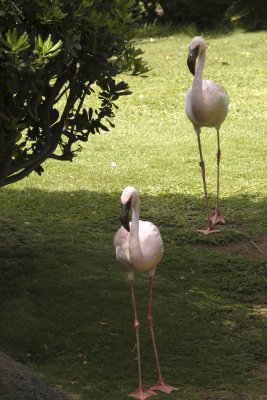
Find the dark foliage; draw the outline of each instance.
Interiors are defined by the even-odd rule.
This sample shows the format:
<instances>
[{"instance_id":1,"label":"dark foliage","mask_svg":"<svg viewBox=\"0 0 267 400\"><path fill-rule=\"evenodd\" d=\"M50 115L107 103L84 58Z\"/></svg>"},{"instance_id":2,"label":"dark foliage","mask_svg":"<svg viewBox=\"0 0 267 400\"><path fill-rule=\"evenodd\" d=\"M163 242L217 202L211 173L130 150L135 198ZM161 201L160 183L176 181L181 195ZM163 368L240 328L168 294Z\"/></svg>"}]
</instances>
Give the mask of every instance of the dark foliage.
<instances>
[{"instance_id":1,"label":"dark foliage","mask_svg":"<svg viewBox=\"0 0 267 400\"><path fill-rule=\"evenodd\" d=\"M231 6L228 10L227 14L235 18L235 23L249 31L253 31L258 30L267 29L267 0L237 0L233 1Z\"/></svg>"},{"instance_id":2,"label":"dark foliage","mask_svg":"<svg viewBox=\"0 0 267 400\"><path fill-rule=\"evenodd\" d=\"M194 23L198 29L212 28L217 25L222 25L222 23L226 23L225 12L228 8L232 1L233 0L162 0L160 1L163 11L164 20L182 24Z\"/></svg>"},{"instance_id":3,"label":"dark foliage","mask_svg":"<svg viewBox=\"0 0 267 400\"><path fill-rule=\"evenodd\" d=\"M86 141L90 133L105 131L114 126L111 120L117 107L115 103L120 96L130 93L125 82L116 82L115 78L118 73L131 69L134 74L141 74L146 68L141 59L142 51L133 47L131 40L134 34L136 23L133 13L134 0L51 0L0 0L0 187L15 182L35 171L40 175L43 171L42 163L48 158L71 161L80 147L78 143ZM85 98L98 97L97 105L85 107Z\"/></svg>"},{"instance_id":4,"label":"dark foliage","mask_svg":"<svg viewBox=\"0 0 267 400\"><path fill-rule=\"evenodd\" d=\"M249 30L267 29L267 21L266 17L267 9L267 0L257 0L253 1L247 0L164 0L154 1L144 0L137 2L143 18L147 22L155 21L156 19L177 25L195 24L198 29L209 29L226 27L229 29L237 25ZM162 17L157 10L159 5L162 9Z\"/></svg>"},{"instance_id":5,"label":"dark foliage","mask_svg":"<svg viewBox=\"0 0 267 400\"><path fill-rule=\"evenodd\" d=\"M157 20L157 4L158 4L157 0L136 0L136 9L138 13L142 18L142 23L151 23Z\"/></svg>"}]
</instances>

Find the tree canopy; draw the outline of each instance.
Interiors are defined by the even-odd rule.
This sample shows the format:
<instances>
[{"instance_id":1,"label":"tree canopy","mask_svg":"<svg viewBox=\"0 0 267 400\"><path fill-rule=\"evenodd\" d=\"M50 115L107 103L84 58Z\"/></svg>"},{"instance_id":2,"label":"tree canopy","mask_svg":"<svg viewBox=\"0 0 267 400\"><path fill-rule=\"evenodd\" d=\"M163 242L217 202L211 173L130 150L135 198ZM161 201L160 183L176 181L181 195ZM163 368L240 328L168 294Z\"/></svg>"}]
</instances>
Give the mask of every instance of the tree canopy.
<instances>
[{"instance_id":1,"label":"tree canopy","mask_svg":"<svg viewBox=\"0 0 267 400\"><path fill-rule=\"evenodd\" d=\"M90 133L106 131L113 127L112 118L117 107L116 102L120 96L130 93L127 83L121 80L117 82L115 78L121 72L131 70L134 75L147 71L142 59L142 51L134 46L132 41L137 23L133 10L135 0L16 0L0 0L0 186L7 185L28 176L33 170L39 174L43 172L42 163L49 158L71 161L80 147L79 143L87 140ZM85 106L85 99L89 99L89 105ZM94 97L98 100L90 102Z\"/></svg>"}]
</instances>

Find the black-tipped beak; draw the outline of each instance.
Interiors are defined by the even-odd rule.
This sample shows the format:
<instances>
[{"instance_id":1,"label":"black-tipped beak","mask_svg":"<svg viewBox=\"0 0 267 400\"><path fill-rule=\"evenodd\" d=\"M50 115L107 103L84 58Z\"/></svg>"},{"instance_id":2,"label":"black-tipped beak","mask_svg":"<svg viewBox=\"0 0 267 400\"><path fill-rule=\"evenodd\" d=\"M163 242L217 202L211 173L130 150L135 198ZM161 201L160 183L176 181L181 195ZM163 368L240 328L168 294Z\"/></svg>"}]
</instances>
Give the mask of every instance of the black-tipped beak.
<instances>
[{"instance_id":1,"label":"black-tipped beak","mask_svg":"<svg viewBox=\"0 0 267 400\"><path fill-rule=\"evenodd\" d=\"M129 214L131 207L131 200L130 200L124 204L122 204L121 212L120 216L120 220L123 227L129 232L130 232L129 215Z\"/></svg>"},{"instance_id":2,"label":"black-tipped beak","mask_svg":"<svg viewBox=\"0 0 267 400\"><path fill-rule=\"evenodd\" d=\"M195 69L196 61L198 56L199 48L197 47L191 50L190 48L189 54L187 59L187 63L189 70L192 74L193 75L195 75Z\"/></svg>"}]
</instances>

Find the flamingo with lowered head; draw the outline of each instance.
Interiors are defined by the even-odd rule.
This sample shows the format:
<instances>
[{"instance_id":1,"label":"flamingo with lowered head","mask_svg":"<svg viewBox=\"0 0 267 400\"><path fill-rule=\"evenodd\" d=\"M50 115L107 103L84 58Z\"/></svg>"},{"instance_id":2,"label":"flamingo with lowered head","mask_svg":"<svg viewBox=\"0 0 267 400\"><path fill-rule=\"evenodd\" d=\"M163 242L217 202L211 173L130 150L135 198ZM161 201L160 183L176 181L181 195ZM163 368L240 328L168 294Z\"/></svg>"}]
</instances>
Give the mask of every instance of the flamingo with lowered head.
<instances>
[{"instance_id":1,"label":"flamingo with lowered head","mask_svg":"<svg viewBox=\"0 0 267 400\"><path fill-rule=\"evenodd\" d=\"M209 80L203 80L202 75L205 61L206 49L204 40L200 37L195 37L191 42L189 46L189 54L187 60L187 64L190 71L194 76L192 84L186 95L186 112L187 116L192 123L197 136L200 159L199 163L202 175L205 199L205 204L208 221L208 227L199 231L205 234L215 233L220 231L212 226L218 223L224 224L225 220L219 210L219 170L221 155L219 130L227 115L229 102L228 94L223 87ZM203 158L200 136L201 127L214 127L217 132L217 203L214 211L209 216L209 211L205 173L205 166Z\"/></svg>"},{"instance_id":2,"label":"flamingo with lowered head","mask_svg":"<svg viewBox=\"0 0 267 400\"><path fill-rule=\"evenodd\" d=\"M134 324L136 335L139 385L137 389L128 396L143 400L149 397L157 394L154 390L159 390L168 394L177 389L165 383L163 379L160 367L153 326L152 307L152 289L153 279L157 266L161 260L163 255L163 242L158 228L151 222L140 220L139 196L137 190L132 187L126 187L123 191L121 197L122 208L120 217L122 226L117 231L114 238L114 244L116 251L116 259L123 265L126 270L130 284L134 316ZM135 272L147 272L149 280L149 289L148 312L147 317L150 329L158 376L158 380L156 384L149 389L144 388L142 381L140 351L140 341L139 336L140 324L138 318L135 296L134 283ZM132 209L132 221L129 223L129 213Z\"/></svg>"}]
</instances>

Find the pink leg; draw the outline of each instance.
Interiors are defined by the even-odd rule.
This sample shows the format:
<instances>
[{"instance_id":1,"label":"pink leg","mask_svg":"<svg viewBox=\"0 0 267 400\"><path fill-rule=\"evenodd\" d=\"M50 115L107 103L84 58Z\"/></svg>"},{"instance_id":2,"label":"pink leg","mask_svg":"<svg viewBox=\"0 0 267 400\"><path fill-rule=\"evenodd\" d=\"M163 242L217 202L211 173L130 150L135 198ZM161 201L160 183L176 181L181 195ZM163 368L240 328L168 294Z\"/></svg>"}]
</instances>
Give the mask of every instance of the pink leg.
<instances>
[{"instance_id":1,"label":"pink leg","mask_svg":"<svg viewBox=\"0 0 267 400\"><path fill-rule=\"evenodd\" d=\"M216 229L211 226L209 213L209 209L207 191L206 185L205 168L205 164L203 159L201 143L200 136L200 128L195 127L196 135L197 133L198 145L200 159L199 164L200 166L203 183L205 202L205 206L208 223L208 225L206 228L199 230L198 231L206 235L213 233L220 232L220 230Z\"/></svg>"},{"instance_id":2,"label":"pink leg","mask_svg":"<svg viewBox=\"0 0 267 400\"><path fill-rule=\"evenodd\" d=\"M158 380L156 384L150 389L155 390L159 390L168 394L172 392L174 390L178 390L178 389L165 383L162 376L159 362L158 355L155 338L154 330L153 326L152 307L152 291L153 279L150 275L149 278L149 298L148 309L148 313L147 317L150 329L153 347L156 363L158 375Z\"/></svg>"},{"instance_id":3,"label":"pink leg","mask_svg":"<svg viewBox=\"0 0 267 400\"><path fill-rule=\"evenodd\" d=\"M217 154L217 200L216 207L213 212L209 215L209 221L214 225L219 223L224 224L225 224L225 221L222 215L219 210L219 180L220 170L219 170L221 155L220 142L219 133L219 129L217 129L217 143L218 147Z\"/></svg>"},{"instance_id":4,"label":"pink leg","mask_svg":"<svg viewBox=\"0 0 267 400\"><path fill-rule=\"evenodd\" d=\"M135 296L134 285L133 280L130 281L131 285L131 290L133 307L134 315L134 325L136 333L137 352L138 364L138 376L139 384L138 388L132 393L128 395L131 397L136 398L140 400L144 400L151 396L156 395L154 391L149 389L145 389L142 383L141 367L140 350L140 342L139 335L140 325L137 314L137 309L136 305Z\"/></svg>"}]
</instances>

